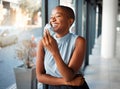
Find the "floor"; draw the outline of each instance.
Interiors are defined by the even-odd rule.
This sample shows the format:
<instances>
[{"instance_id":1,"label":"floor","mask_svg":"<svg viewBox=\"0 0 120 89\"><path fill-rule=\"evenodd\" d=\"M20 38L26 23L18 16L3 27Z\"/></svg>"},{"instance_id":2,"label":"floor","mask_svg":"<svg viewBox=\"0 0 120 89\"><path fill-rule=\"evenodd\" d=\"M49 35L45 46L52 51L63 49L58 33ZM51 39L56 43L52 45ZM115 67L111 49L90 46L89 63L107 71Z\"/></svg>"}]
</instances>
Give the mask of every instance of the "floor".
<instances>
[{"instance_id":1,"label":"floor","mask_svg":"<svg viewBox=\"0 0 120 89\"><path fill-rule=\"evenodd\" d=\"M90 88L91 89L120 89L119 86L120 88L120 54L119 56L120 50L120 32L118 32L117 35L116 54L116 58L110 59L104 59L100 57L100 40L102 39L98 38L96 41L96 43L93 50L92 51L92 55L90 55L90 56L89 67L88 65L84 73L85 74L85 78ZM12 85L8 88L6 89L16 89L16 85L14 84ZM38 84L39 89L43 89L41 87L41 84Z\"/></svg>"},{"instance_id":2,"label":"floor","mask_svg":"<svg viewBox=\"0 0 120 89\"><path fill-rule=\"evenodd\" d=\"M116 46L117 44L116 49L116 58L110 59L104 59L100 57L100 37L97 41L92 52L92 55L90 55L90 65L86 68L85 73L85 77L88 84L90 88L91 89L120 89L119 86L120 88L120 54L119 56L120 50L120 32L117 32L117 42Z\"/></svg>"}]
</instances>

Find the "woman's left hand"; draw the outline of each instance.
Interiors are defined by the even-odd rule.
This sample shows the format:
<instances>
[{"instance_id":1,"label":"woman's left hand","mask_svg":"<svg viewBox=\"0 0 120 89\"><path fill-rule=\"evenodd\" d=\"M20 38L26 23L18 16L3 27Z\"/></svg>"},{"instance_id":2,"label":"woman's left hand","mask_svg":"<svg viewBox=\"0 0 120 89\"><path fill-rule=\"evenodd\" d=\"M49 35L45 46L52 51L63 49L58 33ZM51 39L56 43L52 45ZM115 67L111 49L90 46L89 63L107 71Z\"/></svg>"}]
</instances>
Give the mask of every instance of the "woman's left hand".
<instances>
[{"instance_id":1,"label":"woman's left hand","mask_svg":"<svg viewBox=\"0 0 120 89\"><path fill-rule=\"evenodd\" d=\"M58 52L58 46L56 41L50 34L48 30L45 30L43 40L42 38L42 42L44 46L45 47L53 54L57 52Z\"/></svg>"},{"instance_id":2,"label":"woman's left hand","mask_svg":"<svg viewBox=\"0 0 120 89\"><path fill-rule=\"evenodd\" d=\"M82 75L78 75L71 81L66 83L66 85L75 86L82 86L83 85L85 80L83 76Z\"/></svg>"}]
</instances>

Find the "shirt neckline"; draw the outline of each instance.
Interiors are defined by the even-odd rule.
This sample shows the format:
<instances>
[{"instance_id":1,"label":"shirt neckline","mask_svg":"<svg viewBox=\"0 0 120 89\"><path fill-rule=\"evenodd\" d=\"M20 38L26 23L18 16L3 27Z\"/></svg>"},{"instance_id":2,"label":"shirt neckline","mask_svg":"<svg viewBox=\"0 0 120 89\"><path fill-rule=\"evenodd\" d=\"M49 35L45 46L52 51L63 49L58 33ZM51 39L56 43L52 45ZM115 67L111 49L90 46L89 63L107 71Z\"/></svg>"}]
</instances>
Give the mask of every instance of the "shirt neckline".
<instances>
[{"instance_id":1,"label":"shirt neckline","mask_svg":"<svg viewBox=\"0 0 120 89\"><path fill-rule=\"evenodd\" d=\"M64 42L62 41L67 41L68 37L69 39L69 34L71 33L67 33L65 36L58 38L57 38L55 34L54 36L55 40L59 43Z\"/></svg>"}]
</instances>

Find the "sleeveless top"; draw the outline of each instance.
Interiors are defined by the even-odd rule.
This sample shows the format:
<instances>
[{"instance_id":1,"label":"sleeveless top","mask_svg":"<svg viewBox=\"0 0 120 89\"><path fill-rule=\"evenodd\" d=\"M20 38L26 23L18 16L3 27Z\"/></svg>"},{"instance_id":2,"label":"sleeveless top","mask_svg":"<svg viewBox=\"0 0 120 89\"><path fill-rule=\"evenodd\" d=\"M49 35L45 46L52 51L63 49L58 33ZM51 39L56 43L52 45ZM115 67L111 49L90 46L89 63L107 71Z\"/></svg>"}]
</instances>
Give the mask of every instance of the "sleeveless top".
<instances>
[{"instance_id":1,"label":"sleeveless top","mask_svg":"<svg viewBox=\"0 0 120 89\"><path fill-rule=\"evenodd\" d=\"M75 47L75 42L78 36L79 35L71 34L73 33L69 33L63 37L60 38L56 38L55 34L54 36L53 36L55 40L56 40L58 45L59 51L63 60L65 64L68 64L72 55L72 53ZM52 55L46 48L45 50L45 55L44 62L46 73L47 74L57 77L62 77L59 71Z\"/></svg>"}]
</instances>

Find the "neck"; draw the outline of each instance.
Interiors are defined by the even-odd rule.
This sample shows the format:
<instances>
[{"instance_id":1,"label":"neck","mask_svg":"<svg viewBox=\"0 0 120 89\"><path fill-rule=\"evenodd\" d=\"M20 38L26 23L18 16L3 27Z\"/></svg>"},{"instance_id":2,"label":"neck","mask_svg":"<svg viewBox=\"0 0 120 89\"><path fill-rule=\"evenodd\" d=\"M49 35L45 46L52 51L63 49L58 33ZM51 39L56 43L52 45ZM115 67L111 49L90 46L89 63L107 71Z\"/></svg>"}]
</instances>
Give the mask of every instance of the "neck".
<instances>
[{"instance_id":1,"label":"neck","mask_svg":"<svg viewBox=\"0 0 120 89\"><path fill-rule=\"evenodd\" d=\"M70 32L68 31L69 32L61 33L63 34L57 33L55 34L57 38L60 38L64 36Z\"/></svg>"}]
</instances>

